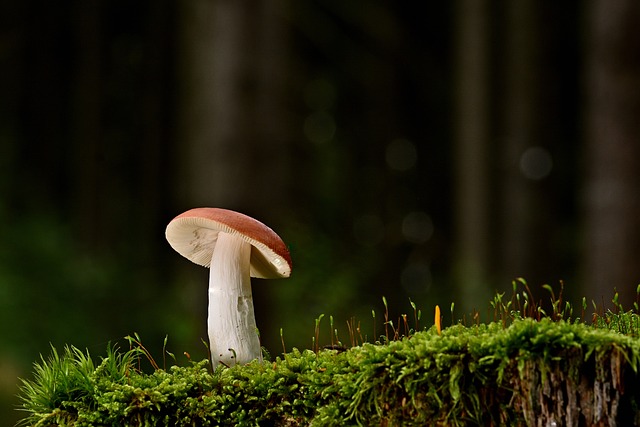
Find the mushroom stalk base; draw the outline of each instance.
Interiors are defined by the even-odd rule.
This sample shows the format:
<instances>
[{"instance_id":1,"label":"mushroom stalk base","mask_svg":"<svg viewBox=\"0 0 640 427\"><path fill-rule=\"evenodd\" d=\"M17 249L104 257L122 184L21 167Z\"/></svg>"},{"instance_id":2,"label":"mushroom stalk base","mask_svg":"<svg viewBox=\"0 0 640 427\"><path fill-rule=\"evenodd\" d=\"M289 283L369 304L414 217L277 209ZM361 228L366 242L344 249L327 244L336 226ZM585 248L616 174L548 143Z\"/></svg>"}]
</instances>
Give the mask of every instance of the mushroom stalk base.
<instances>
[{"instance_id":1,"label":"mushroom stalk base","mask_svg":"<svg viewBox=\"0 0 640 427\"><path fill-rule=\"evenodd\" d=\"M214 367L221 363L230 366L247 363L255 359L261 360L261 349L256 325L252 298L250 276L250 259L251 245L240 238L228 233L220 232L218 236L210 267L209 292L208 326L209 342L212 361Z\"/></svg>"}]
</instances>

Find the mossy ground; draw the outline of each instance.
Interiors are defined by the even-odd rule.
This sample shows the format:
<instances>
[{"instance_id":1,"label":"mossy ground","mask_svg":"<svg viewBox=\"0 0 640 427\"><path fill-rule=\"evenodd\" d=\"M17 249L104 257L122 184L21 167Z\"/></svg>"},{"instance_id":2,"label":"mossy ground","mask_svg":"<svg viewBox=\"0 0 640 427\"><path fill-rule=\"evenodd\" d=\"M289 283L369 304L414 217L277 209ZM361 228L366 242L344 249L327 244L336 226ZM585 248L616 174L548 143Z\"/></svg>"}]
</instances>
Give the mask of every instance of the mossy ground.
<instances>
[{"instance_id":1,"label":"mossy ground","mask_svg":"<svg viewBox=\"0 0 640 427\"><path fill-rule=\"evenodd\" d=\"M24 382L21 395L26 416L22 424L38 426L95 426L108 425L151 426L163 425L188 426L225 425L233 426L274 425L290 426L299 425L552 425L553 421L567 425L609 425L620 419L633 420L640 401L640 388L637 384L640 347L636 329L624 335L615 329L620 325L638 324L637 314L625 313L601 318L603 322L589 325L577 321L523 318L466 326L460 324L446 328L439 334L435 327L380 344L365 343L345 350L294 350L272 360L243 366L220 367L211 373L209 361L194 362L146 373L139 369L140 363L148 362L149 356L141 345L125 352L109 347L106 355L95 365L88 353L69 347L35 365L35 379Z\"/></svg>"}]
</instances>

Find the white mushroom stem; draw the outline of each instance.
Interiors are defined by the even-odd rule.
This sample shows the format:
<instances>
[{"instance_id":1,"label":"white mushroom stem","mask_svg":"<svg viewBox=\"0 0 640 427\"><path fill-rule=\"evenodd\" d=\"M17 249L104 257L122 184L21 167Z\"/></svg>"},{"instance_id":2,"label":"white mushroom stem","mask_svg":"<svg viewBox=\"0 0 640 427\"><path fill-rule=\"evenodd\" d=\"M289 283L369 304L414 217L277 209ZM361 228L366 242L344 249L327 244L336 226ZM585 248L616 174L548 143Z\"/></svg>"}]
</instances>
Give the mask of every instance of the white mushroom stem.
<instances>
[{"instance_id":1,"label":"white mushroom stem","mask_svg":"<svg viewBox=\"0 0 640 427\"><path fill-rule=\"evenodd\" d=\"M210 266L208 325L209 342L213 366L223 363L229 366L247 363L255 359L261 360L261 349L256 325L252 298L250 276L250 259L251 245L239 237L221 231L218 235Z\"/></svg>"}]
</instances>

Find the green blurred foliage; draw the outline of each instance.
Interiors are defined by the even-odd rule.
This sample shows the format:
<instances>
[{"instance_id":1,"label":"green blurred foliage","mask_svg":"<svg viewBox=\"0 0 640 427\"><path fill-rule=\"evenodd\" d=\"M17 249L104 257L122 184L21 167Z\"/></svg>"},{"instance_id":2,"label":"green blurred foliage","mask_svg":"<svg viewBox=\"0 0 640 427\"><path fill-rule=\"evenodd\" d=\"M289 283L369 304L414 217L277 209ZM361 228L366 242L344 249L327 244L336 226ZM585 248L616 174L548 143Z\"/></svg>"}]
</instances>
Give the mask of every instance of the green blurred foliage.
<instances>
[{"instance_id":1,"label":"green blurred foliage","mask_svg":"<svg viewBox=\"0 0 640 427\"><path fill-rule=\"evenodd\" d=\"M150 340L149 347L157 351L165 334L172 333L172 343L178 348L188 348L197 356L203 357L207 354L202 343L198 347L200 320L190 315L182 297L178 297L179 290L165 292L157 287L158 275L149 271L138 271L134 262L128 262L122 257L99 256L80 249L73 239L67 225L51 214L34 215L17 218L9 216L5 209L0 209L0 221L5 225L0 236L0 396L9 413L1 415L6 422L14 419L18 414L14 413L17 377L28 378L33 363L40 354L48 354L51 345L59 346L70 343L81 348L95 349L104 347L107 342L116 342L134 331L140 331Z\"/></svg>"}]
</instances>

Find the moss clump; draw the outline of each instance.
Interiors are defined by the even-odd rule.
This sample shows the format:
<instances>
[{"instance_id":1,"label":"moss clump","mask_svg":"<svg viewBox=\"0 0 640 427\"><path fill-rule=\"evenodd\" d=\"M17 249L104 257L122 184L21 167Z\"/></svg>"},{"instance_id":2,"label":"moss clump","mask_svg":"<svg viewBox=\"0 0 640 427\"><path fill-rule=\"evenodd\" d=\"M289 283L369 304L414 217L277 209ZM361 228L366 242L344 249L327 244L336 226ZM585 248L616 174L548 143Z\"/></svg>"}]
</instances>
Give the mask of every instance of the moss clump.
<instances>
[{"instance_id":1,"label":"moss clump","mask_svg":"<svg viewBox=\"0 0 640 427\"><path fill-rule=\"evenodd\" d=\"M632 419L640 401L638 381L640 340L612 331L564 321L520 319L505 327L499 323L449 327L437 335L435 328L383 345L365 344L342 352L327 350L318 352L294 350L272 361L218 369L212 373L207 361L145 373L136 368L144 353L138 349L122 352L109 348L106 355L95 367L88 354L71 347L60 356L55 349L50 357L35 365L35 379L24 383L22 389L23 408L28 414L22 424L43 426L158 425L196 426L213 425L251 426L256 425L504 425L552 425L553 421L567 425L611 425Z\"/></svg>"}]
</instances>

